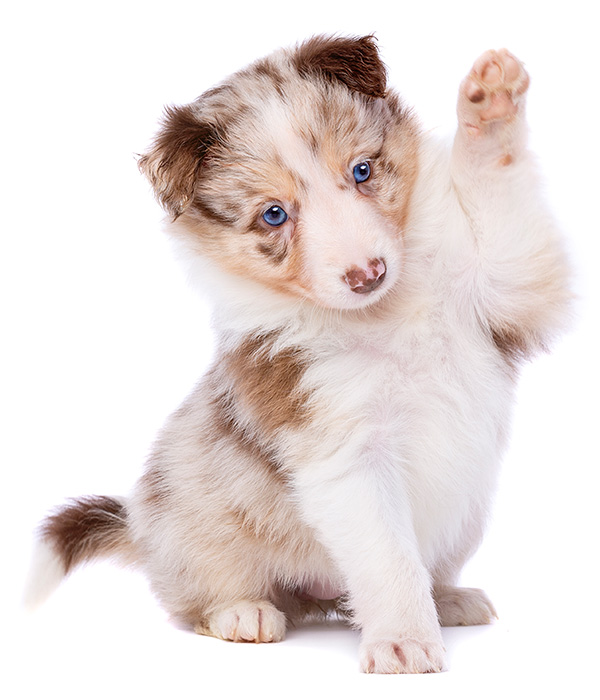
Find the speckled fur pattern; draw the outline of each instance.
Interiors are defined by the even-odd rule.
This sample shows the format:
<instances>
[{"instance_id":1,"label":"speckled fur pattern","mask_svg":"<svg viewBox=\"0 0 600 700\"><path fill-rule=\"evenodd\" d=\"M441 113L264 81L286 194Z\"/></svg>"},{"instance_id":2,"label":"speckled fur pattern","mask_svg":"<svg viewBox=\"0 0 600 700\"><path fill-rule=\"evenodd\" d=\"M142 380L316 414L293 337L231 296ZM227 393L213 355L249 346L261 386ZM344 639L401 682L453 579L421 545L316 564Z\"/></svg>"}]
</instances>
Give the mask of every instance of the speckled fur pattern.
<instances>
[{"instance_id":1,"label":"speckled fur pattern","mask_svg":"<svg viewBox=\"0 0 600 700\"><path fill-rule=\"evenodd\" d=\"M459 88L457 132L451 145L423 133L414 114L389 87L374 38L318 37L250 65L186 106L169 108L158 136L139 163L170 218L167 227L196 281L213 297L219 348L214 364L162 430L141 479L128 499L85 498L56 511L43 525L36 594L48 570L51 585L83 561L112 554L143 569L158 599L173 617L201 633L236 641L273 642L283 639L288 621L336 610L361 630L360 669L372 673L438 672L445 667L440 625L485 624L495 617L495 609L482 590L457 588L458 575L482 538L509 429L520 363L547 348L568 323L570 296L563 242L538 192L538 177L526 143L525 100L529 79L521 63L506 50L486 52ZM287 218L275 227L264 216L270 209Z\"/></svg>"}]
</instances>

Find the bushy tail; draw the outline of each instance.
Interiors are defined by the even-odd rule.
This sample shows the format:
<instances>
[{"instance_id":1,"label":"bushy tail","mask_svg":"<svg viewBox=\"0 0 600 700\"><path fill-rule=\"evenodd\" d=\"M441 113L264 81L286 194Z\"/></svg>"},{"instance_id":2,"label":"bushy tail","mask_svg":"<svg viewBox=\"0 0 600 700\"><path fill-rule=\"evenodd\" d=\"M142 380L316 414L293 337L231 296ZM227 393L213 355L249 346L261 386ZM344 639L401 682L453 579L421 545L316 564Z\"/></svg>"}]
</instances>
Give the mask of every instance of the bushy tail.
<instances>
[{"instance_id":1,"label":"bushy tail","mask_svg":"<svg viewBox=\"0 0 600 700\"><path fill-rule=\"evenodd\" d=\"M79 565L92 559L116 556L131 562L133 549L128 530L125 500L104 496L88 496L73 500L58 509L44 520L40 528L40 534L25 595L25 606L32 608L42 603L59 584L61 580Z\"/></svg>"}]
</instances>

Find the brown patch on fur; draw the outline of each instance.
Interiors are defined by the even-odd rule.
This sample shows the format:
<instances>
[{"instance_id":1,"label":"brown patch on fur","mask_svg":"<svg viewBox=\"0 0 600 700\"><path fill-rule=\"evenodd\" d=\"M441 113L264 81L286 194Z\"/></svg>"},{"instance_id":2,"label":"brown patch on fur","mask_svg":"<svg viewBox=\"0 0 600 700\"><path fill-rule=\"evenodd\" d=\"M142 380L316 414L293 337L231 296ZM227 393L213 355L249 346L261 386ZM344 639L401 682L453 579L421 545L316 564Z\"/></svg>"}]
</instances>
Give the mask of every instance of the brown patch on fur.
<instances>
[{"instance_id":1,"label":"brown patch on fur","mask_svg":"<svg viewBox=\"0 0 600 700\"><path fill-rule=\"evenodd\" d=\"M382 209L398 226L399 231L403 231L409 216L412 195L419 168L420 127L411 110L405 106L397 95L392 93L386 99L391 115L391 123L388 128L381 155L374 164L373 182L377 189L377 200Z\"/></svg>"},{"instance_id":2,"label":"brown patch on fur","mask_svg":"<svg viewBox=\"0 0 600 700\"><path fill-rule=\"evenodd\" d=\"M250 412L261 431L271 434L285 427L298 427L305 423L309 416L307 405L309 397L307 392L299 389L299 384L306 369L308 361L307 355L302 349L294 347L272 354L273 347L277 338L275 332L266 335L250 336L223 359L224 368L231 381L230 398L235 403L240 403L245 410Z\"/></svg>"},{"instance_id":3,"label":"brown patch on fur","mask_svg":"<svg viewBox=\"0 0 600 700\"><path fill-rule=\"evenodd\" d=\"M287 256L288 252L288 246L282 241L270 239L266 241L261 241L257 246L257 250L262 254L269 258L274 264L279 265L283 263Z\"/></svg>"},{"instance_id":4,"label":"brown patch on fur","mask_svg":"<svg viewBox=\"0 0 600 700\"><path fill-rule=\"evenodd\" d=\"M214 434L222 437L233 443L241 450L248 453L255 459L263 463L270 472L278 473L280 464L268 446L259 441L251 428L244 425L238 418L235 404L231 392L219 390L220 381L216 376L211 429Z\"/></svg>"},{"instance_id":5,"label":"brown patch on fur","mask_svg":"<svg viewBox=\"0 0 600 700\"><path fill-rule=\"evenodd\" d=\"M156 139L150 152L139 159L138 164L140 169L149 179L162 206L176 218L183 212L192 199L197 175L210 147L218 138L215 128L211 125L200 120L194 103L180 107L170 107L166 109L163 126Z\"/></svg>"},{"instance_id":6,"label":"brown patch on fur","mask_svg":"<svg viewBox=\"0 0 600 700\"><path fill-rule=\"evenodd\" d=\"M182 216L179 232L186 236L192 236L199 252L217 262L218 266L235 275L262 281L266 286L286 294L296 294L303 289L302 280L303 271L300 227L295 226L300 202L308 186L299 174L286 167L275 154L266 153L262 162L243 153L236 143L231 145L228 153L218 155L219 162L211 165L209 174L198 179L194 202ZM280 227L269 227L261 218L269 202L284 201L289 220ZM250 123L247 133L254 127Z\"/></svg>"},{"instance_id":7,"label":"brown patch on fur","mask_svg":"<svg viewBox=\"0 0 600 700\"><path fill-rule=\"evenodd\" d=\"M512 164L514 159L513 159L512 155L507 153L500 160L500 165L503 166L508 166Z\"/></svg>"},{"instance_id":8,"label":"brown patch on fur","mask_svg":"<svg viewBox=\"0 0 600 700\"><path fill-rule=\"evenodd\" d=\"M99 556L108 555L124 547L128 542L126 530L126 509L122 502L114 498L103 496L91 496L75 499L47 518L42 525L41 532L42 538L50 542L61 557L66 573L83 561Z\"/></svg>"},{"instance_id":9,"label":"brown patch on fur","mask_svg":"<svg viewBox=\"0 0 600 700\"><path fill-rule=\"evenodd\" d=\"M531 354L531 350L524 334L518 328L507 326L500 328L491 327L491 333L493 341L496 346L505 359L512 365L514 365L529 358Z\"/></svg>"},{"instance_id":10,"label":"brown patch on fur","mask_svg":"<svg viewBox=\"0 0 600 700\"><path fill-rule=\"evenodd\" d=\"M262 76L269 81L277 93L283 98L285 98L285 78L277 67L269 59L262 59L255 62L249 70L252 71L257 75Z\"/></svg>"},{"instance_id":11,"label":"brown patch on fur","mask_svg":"<svg viewBox=\"0 0 600 700\"><path fill-rule=\"evenodd\" d=\"M358 38L330 37L317 36L300 45L294 57L294 63L300 74L304 76L317 74L344 83L350 90L375 98L385 97L388 72L379 56L376 42L373 36L366 36Z\"/></svg>"},{"instance_id":12,"label":"brown patch on fur","mask_svg":"<svg viewBox=\"0 0 600 700\"><path fill-rule=\"evenodd\" d=\"M197 195L193 202L193 206L202 216L210 221L223 226L230 227L236 223L239 215L228 216L219 211L206 201Z\"/></svg>"},{"instance_id":13,"label":"brown patch on fur","mask_svg":"<svg viewBox=\"0 0 600 700\"><path fill-rule=\"evenodd\" d=\"M285 542L283 533L275 531L269 531L264 521L269 519L269 511L263 513L263 519L258 519L255 512L239 504L234 508L230 507L227 511L227 517L234 522L238 530L238 534L242 534L253 541L263 539L268 531L268 538L271 544L282 546ZM280 485L284 480L281 470L268 461L264 463L268 465L270 473L277 478Z\"/></svg>"},{"instance_id":14,"label":"brown patch on fur","mask_svg":"<svg viewBox=\"0 0 600 700\"><path fill-rule=\"evenodd\" d=\"M139 483L141 491L143 492L145 502L152 508L161 508L171 493L166 475L160 466L160 462L157 460L155 454L153 462L150 463L147 470L141 478Z\"/></svg>"}]
</instances>

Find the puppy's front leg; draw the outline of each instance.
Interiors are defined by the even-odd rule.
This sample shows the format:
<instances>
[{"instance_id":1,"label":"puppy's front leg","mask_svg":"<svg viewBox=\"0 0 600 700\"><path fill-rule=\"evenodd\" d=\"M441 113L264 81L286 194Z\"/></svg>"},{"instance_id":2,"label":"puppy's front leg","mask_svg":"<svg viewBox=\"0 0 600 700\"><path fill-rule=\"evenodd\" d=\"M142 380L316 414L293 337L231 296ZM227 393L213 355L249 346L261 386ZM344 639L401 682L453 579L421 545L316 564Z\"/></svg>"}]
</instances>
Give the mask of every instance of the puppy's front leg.
<instances>
[{"instance_id":1,"label":"puppy's front leg","mask_svg":"<svg viewBox=\"0 0 600 700\"><path fill-rule=\"evenodd\" d=\"M421 560L411 520L410 504L398 469L386 465L362 464L339 459L306 468L294 476L295 488L304 517L313 528L337 565L344 581L355 623L362 631L360 667L364 673L421 673L442 671L444 651L440 628L432 595L429 575Z\"/></svg>"},{"instance_id":2,"label":"puppy's front leg","mask_svg":"<svg viewBox=\"0 0 600 700\"><path fill-rule=\"evenodd\" d=\"M512 356L527 356L546 346L548 337L564 326L570 300L567 265L560 236L553 224L540 193L535 164L527 146L525 107L529 78L521 62L505 49L485 52L475 63L460 87L457 107L458 123L451 160L451 177L453 189L467 222L469 252L456 267L461 272L460 299L470 299L500 349Z\"/></svg>"}]
</instances>

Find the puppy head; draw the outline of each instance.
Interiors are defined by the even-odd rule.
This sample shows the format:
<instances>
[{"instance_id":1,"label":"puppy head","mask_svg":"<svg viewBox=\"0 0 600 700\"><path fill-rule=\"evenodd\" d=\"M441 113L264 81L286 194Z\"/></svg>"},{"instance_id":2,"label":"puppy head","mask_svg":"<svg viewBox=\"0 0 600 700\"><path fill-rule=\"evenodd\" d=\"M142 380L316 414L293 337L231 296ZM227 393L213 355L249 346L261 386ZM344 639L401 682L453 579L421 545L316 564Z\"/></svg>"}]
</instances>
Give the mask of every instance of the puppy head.
<instances>
[{"instance_id":1,"label":"puppy head","mask_svg":"<svg viewBox=\"0 0 600 700\"><path fill-rule=\"evenodd\" d=\"M287 295L299 296L321 306L343 310L365 307L380 299L399 280L402 262L402 232L415 173L418 132L412 116L386 88L386 72L371 36L358 39L317 37L290 51L280 51L242 70L189 105L168 109L161 129L149 153L140 158L140 167L149 179L161 204L174 220L173 233L184 237L191 248L222 270L251 279Z\"/></svg>"}]
</instances>

